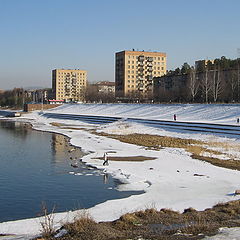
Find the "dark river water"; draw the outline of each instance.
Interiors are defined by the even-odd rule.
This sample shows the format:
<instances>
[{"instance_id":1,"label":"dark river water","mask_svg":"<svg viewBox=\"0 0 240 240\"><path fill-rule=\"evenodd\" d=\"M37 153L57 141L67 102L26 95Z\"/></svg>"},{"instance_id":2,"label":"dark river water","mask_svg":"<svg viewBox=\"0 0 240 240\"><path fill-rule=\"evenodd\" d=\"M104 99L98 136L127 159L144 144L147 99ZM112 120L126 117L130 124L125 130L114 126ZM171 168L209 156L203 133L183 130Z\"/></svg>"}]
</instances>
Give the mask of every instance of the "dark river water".
<instances>
[{"instance_id":1,"label":"dark river water","mask_svg":"<svg viewBox=\"0 0 240 240\"><path fill-rule=\"evenodd\" d=\"M89 168L78 160L83 154L79 148L75 148L68 143L68 139L60 135L32 130L28 125L16 122L0 121L0 222L8 221L39 216L43 205L47 206L50 212L55 207L55 212L59 212L91 207L106 200L127 197L133 194L138 194L141 192L120 192L115 189L119 183L109 176L98 170ZM78 168L73 167L77 162Z\"/></svg>"}]
</instances>

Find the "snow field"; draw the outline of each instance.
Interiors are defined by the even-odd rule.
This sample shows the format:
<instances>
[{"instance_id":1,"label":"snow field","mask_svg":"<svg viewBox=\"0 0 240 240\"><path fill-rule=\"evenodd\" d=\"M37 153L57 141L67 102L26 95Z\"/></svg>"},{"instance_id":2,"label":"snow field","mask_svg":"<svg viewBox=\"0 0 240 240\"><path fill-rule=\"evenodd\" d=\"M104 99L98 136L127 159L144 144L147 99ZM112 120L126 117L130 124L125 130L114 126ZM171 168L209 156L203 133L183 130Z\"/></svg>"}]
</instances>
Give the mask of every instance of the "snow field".
<instances>
[{"instance_id":1,"label":"snow field","mask_svg":"<svg viewBox=\"0 0 240 240\"><path fill-rule=\"evenodd\" d=\"M159 209L164 208L170 208L174 210L182 211L186 208L192 207L198 210L203 210L218 203L223 202L240 199L240 196L233 195L234 191L240 188L240 172L222 168L200 161L191 158L188 152L182 149L165 148L160 151L148 150L142 147L130 144L120 142L117 140L95 135L82 130L62 129L51 125L50 122L56 122L87 128L92 128L96 126L82 123L78 121L66 120L46 119L35 112L27 115L36 130L55 132L69 136L73 145L81 147L85 151L91 153L83 157L83 161L90 165L94 166L110 174L121 181L126 184L118 186L120 191L127 190L144 190L143 194L131 196L127 198L107 201L92 208L88 209L89 214L97 221L104 221L115 220L125 213L152 207ZM235 120L240 108L239 105L214 106L210 105L160 105L94 104L76 104L72 105L65 105L50 111L54 112L79 114L115 116L128 117L141 117L146 118L171 120L173 113L185 118L181 120L198 121L201 116L201 121L209 122L214 121L228 124ZM158 130L138 124L127 124L122 121L107 125L98 127L98 131L103 131L109 133L120 134L141 133L156 134L176 137L176 133L158 129ZM0 234L27 234L34 235L39 234L40 230L40 218L0 223ZM110 166L103 166L101 161L96 158L102 157L104 152L113 151L108 155L115 156L143 156L154 157L157 159L141 162L124 162L110 161ZM203 134L195 134L177 133L177 137L200 139L205 141L234 142L239 143L239 139L232 139ZM54 219L56 228L66 221L72 221L74 217L78 215L81 210L77 211L64 213L56 213Z\"/></svg>"}]
</instances>

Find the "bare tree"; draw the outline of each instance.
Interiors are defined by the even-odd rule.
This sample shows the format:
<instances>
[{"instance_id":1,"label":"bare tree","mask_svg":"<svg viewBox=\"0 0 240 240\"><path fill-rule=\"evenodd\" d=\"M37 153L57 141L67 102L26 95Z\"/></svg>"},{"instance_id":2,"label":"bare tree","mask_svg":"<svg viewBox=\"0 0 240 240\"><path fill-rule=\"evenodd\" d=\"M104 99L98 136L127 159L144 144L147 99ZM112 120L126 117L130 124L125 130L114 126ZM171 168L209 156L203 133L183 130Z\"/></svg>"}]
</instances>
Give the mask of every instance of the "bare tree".
<instances>
[{"instance_id":1,"label":"bare tree","mask_svg":"<svg viewBox=\"0 0 240 240\"><path fill-rule=\"evenodd\" d=\"M233 103L234 99L234 94L236 89L238 85L238 78L236 72L232 72L231 74L229 83L231 92L231 100Z\"/></svg>"},{"instance_id":2,"label":"bare tree","mask_svg":"<svg viewBox=\"0 0 240 240\"><path fill-rule=\"evenodd\" d=\"M219 65L218 68L219 69L214 69L213 72L213 78L211 83L211 87L213 95L213 99L215 103L218 99L218 98L222 91L222 85L221 70Z\"/></svg>"},{"instance_id":3,"label":"bare tree","mask_svg":"<svg viewBox=\"0 0 240 240\"><path fill-rule=\"evenodd\" d=\"M238 54L237 59L237 99L239 103L240 100L240 48L237 48L237 56Z\"/></svg>"},{"instance_id":4,"label":"bare tree","mask_svg":"<svg viewBox=\"0 0 240 240\"><path fill-rule=\"evenodd\" d=\"M190 71L189 78L189 87L192 100L194 102L196 96L199 90L199 85L200 85L198 80L196 76L196 71L194 67L192 67Z\"/></svg>"},{"instance_id":5,"label":"bare tree","mask_svg":"<svg viewBox=\"0 0 240 240\"><path fill-rule=\"evenodd\" d=\"M99 100L99 98L97 88L95 84L88 84L85 90L85 100L88 102L98 102Z\"/></svg>"},{"instance_id":6,"label":"bare tree","mask_svg":"<svg viewBox=\"0 0 240 240\"><path fill-rule=\"evenodd\" d=\"M203 93L205 97L205 102L208 103L209 98L209 94L211 90L211 86L209 78L208 74L209 76L209 72L208 69L206 66L205 72L205 76L202 80L201 85L202 85Z\"/></svg>"},{"instance_id":7,"label":"bare tree","mask_svg":"<svg viewBox=\"0 0 240 240\"><path fill-rule=\"evenodd\" d=\"M238 103L240 99L240 71L239 60L240 60L238 57L237 62L237 93Z\"/></svg>"}]
</instances>

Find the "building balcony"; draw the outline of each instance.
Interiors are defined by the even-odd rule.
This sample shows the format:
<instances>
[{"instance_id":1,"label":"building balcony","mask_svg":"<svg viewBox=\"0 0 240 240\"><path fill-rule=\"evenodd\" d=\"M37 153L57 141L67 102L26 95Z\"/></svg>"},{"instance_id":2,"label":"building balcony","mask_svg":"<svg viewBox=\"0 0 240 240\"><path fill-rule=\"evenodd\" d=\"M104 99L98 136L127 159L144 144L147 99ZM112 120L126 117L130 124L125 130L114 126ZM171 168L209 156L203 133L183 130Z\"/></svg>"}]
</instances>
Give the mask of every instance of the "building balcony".
<instances>
[{"instance_id":1,"label":"building balcony","mask_svg":"<svg viewBox=\"0 0 240 240\"><path fill-rule=\"evenodd\" d=\"M144 61L144 55L143 57L142 55L138 57L139 62L140 61Z\"/></svg>"},{"instance_id":2,"label":"building balcony","mask_svg":"<svg viewBox=\"0 0 240 240\"><path fill-rule=\"evenodd\" d=\"M152 57L148 57L147 60L147 61L152 62L153 60L153 58Z\"/></svg>"},{"instance_id":3,"label":"building balcony","mask_svg":"<svg viewBox=\"0 0 240 240\"><path fill-rule=\"evenodd\" d=\"M148 77L147 75L147 79L151 81L153 80L153 76L149 75Z\"/></svg>"}]
</instances>

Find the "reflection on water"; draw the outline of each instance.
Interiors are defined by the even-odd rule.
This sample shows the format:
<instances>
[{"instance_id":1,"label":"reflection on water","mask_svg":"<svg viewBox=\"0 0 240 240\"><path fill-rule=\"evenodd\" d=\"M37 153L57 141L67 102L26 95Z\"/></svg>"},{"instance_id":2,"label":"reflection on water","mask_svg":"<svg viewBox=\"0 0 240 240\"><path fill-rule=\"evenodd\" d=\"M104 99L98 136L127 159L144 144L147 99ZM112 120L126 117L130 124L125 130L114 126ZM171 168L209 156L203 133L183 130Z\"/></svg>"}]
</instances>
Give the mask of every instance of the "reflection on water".
<instances>
[{"instance_id":1,"label":"reflection on water","mask_svg":"<svg viewBox=\"0 0 240 240\"><path fill-rule=\"evenodd\" d=\"M30 125L28 124L24 124L19 122L9 121L0 121L0 125L1 131L10 132L15 136L13 137L18 137L22 139L20 140L25 140L25 139L27 136L27 134L30 129ZM14 131L11 130L15 129L14 130Z\"/></svg>"},{"instance_id":2,"label":"reflection on water","mask_svg":"<svg viewBox=\"0 0 240 240\"><path fill-rule=\"evenodd\" d=\"M80 160L84 154L81 149L70 145L68 139L61 135L59 135L31 130L27 124L12 122L0 121L0 218L0 222L10 220L34 217L40 212L41 203L45 202L50 210L55 206L56 211L61 211L72 210L78 208L88 208L106 200L126 197L132 194L139 194L139 192L119 192L113 189L119 184L108 175L98 170L85 165Z\"/></svg>"},{"instance_id":3,"label":"reflection on water","mask_svg":"<svg viewBox=\"0 0 240 240\"><path fill-rule=\"evenodd\" d=\"M52 143L51 143L53 154L53 162L59 161L63 161L63 159L69 159L71 165L72 164L76 164L77 166L77 163L84 155L80 148L75 147L71 145L70 146L69 139L62 135L58 134L52 134Z\"/></svg>"},{"instance_id":4,"label":"reflection on water","mask_svg":"<svg viewBox=\"0 0 240 240\"><path fill-rule=\"evenodd\" d=\"M109 176L106 172L103 176L103 183L106 184L108 183L108 180Z\"/></svg>"}]
</instances>

